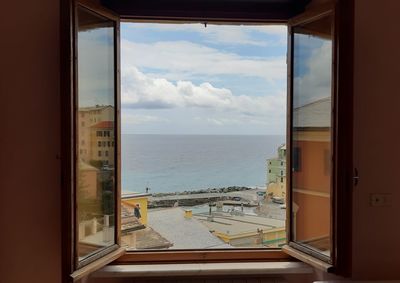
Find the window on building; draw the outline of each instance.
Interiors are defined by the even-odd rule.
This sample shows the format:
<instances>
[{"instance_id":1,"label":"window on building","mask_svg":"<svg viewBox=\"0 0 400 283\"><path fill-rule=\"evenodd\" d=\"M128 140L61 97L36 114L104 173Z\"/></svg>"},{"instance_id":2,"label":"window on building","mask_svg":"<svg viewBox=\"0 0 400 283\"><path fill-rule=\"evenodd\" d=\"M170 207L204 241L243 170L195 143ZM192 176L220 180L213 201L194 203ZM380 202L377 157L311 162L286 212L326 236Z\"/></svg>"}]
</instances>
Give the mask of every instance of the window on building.
<instances>
[{"instance_id":1,"label":"window on building","mask_svg":"<svg viewBox=\"0 0 400 283\"><path fill-rule=\"evenodd\" d=\"M101 141L98 141L98 147L101 147Z\"/></svg>"},{"instance_id":2,"label":"window on building","mask_svg":"<svg viewBox=\"0 0 400 283\"><path fill-rule=\"evenodd\" d=\"M299 147L294 147L292 152L293 156L292 163L293 170L296 172L300 172L301 170L301 148Z\"/></svg>"},{"instance_id":3,"label":"window on building","mask_svg":"<svg viewBox=\"0 0 400 283\"><path fill-rule=\"evenodd\" d=\"M96 134L97 137L102 137L103 136L103 132L101 131L97 131ZM95 122L96 122L96 121L95 120Z\"/></svg>"}]
</instances>

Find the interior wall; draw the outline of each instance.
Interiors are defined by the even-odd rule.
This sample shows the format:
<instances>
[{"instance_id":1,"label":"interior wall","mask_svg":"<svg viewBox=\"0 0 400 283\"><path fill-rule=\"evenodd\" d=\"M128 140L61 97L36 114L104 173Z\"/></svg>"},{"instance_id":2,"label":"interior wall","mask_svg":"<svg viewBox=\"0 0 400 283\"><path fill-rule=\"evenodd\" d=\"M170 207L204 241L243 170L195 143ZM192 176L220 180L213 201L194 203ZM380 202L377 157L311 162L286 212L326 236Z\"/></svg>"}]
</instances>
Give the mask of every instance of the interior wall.
<instances>
[{"instance_id":1,"label":"interior wall","mask_svg":"<svg viewBox=\"0 0 400 283\"><path fill-rule=\"evenodd\" d=\"M59 61L59 1L49 0L38 0L21 2L7 1L7 8L3 2L0 24L2 58L0 72L0 93L2 100L2 134L0 140L3 151L1 161L0 249L2 282L61 282L61 250L60 161L58 157L60 152ZM360 176L359 185L354 188L353 227L353 277L360 279L399 279L398 268L400 261L400 226L398 220L400 201L400 182L398 178L400 133L398 124L400 99L396 85L400 71L400 41L396 18L400 2L393 0L372 1L356 0L355 24L354 147L354 160ZM370 207L369 200L371 193L391 193L391 205L384 207ZM323 278L326 274L316 273L315 278Z\"/></svg>"},{"instance_id":2,"label":"interior wall","mask_svg":"<svg viewBox=\"0 0 400 283\"><path fill-rule=\"evenodd\" d=\"M2 150L1 158L0 199L0 260L0 281L5 283L24 282L47 282L58 283L61 278L61 241L60 222L61 218L60 195L60 161L58 157L60 152L59 57L59 1L51 0L39 0L35 1L2 1L0 21L0 41L1 59L0 63L1 127L0 143Z\"/></svg>"},{"instance_id":3,"label":"interior wall","mask_svg":"<svg viewBox=\"0 0 400 283\"><path fill-rule=\"evenodd\" d=\"M384 279L399 279L400 253L400 230L399 219L400 197L399 158L400 132L399 120L400 97L398 87L400 68L400 34L397 21L400 1L392 0L369 1L361 0L355 0L355 35L354 108L354 156L355 166L359 172L359 185L354 188L353 223L353 278ZM386 193L390 194L391 205L383 207L373 207L369 205L370 197L372 193Z\"/></svg>"}]
</instances>

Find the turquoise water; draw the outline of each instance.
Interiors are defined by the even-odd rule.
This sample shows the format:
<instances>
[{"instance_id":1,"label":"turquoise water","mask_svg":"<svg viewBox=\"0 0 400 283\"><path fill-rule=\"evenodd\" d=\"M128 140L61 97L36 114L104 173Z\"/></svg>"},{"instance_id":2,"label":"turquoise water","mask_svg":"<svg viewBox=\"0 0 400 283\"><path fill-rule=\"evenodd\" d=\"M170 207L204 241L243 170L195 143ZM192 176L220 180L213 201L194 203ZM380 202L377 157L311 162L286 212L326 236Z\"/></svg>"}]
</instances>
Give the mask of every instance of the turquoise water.
<instances>
[{"instance_id":1,"label":"turquoise water","mask_svg":"<svg viewBox=\"0 0 400 283\"><path fill-rule=\"evenodd\" d=\"M235 186L265 186L267 181L266 166L266 158L276 157L276 152L279 145L285 142L285 136L269 135L259 136L209 135L148 135L122 134L122 192L144 192L146 187L150 187L150 193L165 192L174 192L207 188Z\"/></svg>"}]
</instances>

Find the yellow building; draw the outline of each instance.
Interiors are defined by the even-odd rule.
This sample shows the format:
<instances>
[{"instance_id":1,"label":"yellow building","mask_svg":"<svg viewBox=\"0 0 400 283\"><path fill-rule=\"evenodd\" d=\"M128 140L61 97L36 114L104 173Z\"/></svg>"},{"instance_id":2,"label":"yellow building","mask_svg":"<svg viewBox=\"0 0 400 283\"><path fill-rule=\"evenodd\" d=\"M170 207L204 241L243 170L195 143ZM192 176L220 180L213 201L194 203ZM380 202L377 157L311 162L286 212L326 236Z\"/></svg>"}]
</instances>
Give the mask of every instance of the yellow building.
<instances>
[{"instance_id":1,"label":"yellow building","mask_svg":"<svg viewBox=\"0 0 400 283\"><path fill-rule=\"evenodd\" d=\"M271 196L272 197L276 197L283 198L285 201L286 195L286 176L284 176L280 178L275 182L270 182L267 187L267 195Z\"/></svg>"},{"instance_id":2,"label":"yellow building","mask_svg":"<svg viewBox=\"0 0 400 283\"><path fill-rule=\"evenodd\" d=\"M152 194L144 193L131 193L127 194L122 194L121 199L121 201L124 207L131 211L127 211L127 213L134 215L134 208L138 203L140 208L141 219L139 220L141 224L146 225L147 225L148 221L148 197Z\"/></svg>"},{"instance_id":3,"label":"yellow building","mask_svg":"<svg viewBox=\"0 0 400 283\"><path fill-rule=\"evenodd\" d=\"M82 197L92 199L97 199L99 194L98 189L98 177L99 169L96 168L92 166L81 161L80 163L79 161L79 191L81 195L82 193Z\"/></svg>"},{"instance_id":4,"label":"yellow building","mask_svg":"<svg viewBox=\"0 0 400 283\"><path fill-rule=\"evenodd\" d=\"M285 221L281 220L256 216L250 215L233 215L221 212L221 213L212 215L202 214L198 214L193 216L209 229L209 231L226 243L234 247L278 247L286 243L286 238Z\"/></svg>"}]
</instances>

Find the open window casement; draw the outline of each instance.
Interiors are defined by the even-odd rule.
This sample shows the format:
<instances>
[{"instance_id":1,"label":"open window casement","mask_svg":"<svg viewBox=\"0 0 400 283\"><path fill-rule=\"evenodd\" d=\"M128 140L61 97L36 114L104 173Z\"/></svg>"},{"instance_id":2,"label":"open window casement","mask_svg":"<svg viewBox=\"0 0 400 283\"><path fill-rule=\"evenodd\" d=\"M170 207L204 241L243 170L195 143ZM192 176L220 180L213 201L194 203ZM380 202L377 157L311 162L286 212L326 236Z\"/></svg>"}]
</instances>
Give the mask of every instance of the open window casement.
<instances>
[{"instance_id":1,"label":"open window casement","mask_svg":"<svg viewBox=\"0 0 400 283\"><path fill-rule=\"evenodd\" d=\"M344 36L339 34L339 28L344 28L343 17L339 17L339 8L343 1L333 1L323 6L319 5L312 6L302 14L288 21L289 30L288 39L288 112L287 141L289 152L287 166L289 174L288 188L287 233L288 245L283 247L283 251L301 260L327 272L347 274L349 258L348 243L350 236L348 227L350 216L350 196L348 186L347 172L351 169L351 155L347 156L351 143L351 128L349 121L351 110L351 96L346 93L348 84L343 83L339 89L339 80L348 80L352 77L344 77L345 59L348 55L344 49L348 43L344 40L340 50L338 42ZM343 55L343 60L339 61L339 54ZM350 65L346 65L351 70Z\"/></svg>"},{"instance_id":2,"label":"open window casement","mask_svg":"<svg viewBox=\"0 0 400 283\"><path fill-rule=\"evenodd\" d=\"M101 6L75 0L71 5L72 65L71 110L70 124L71 138L71 163L70 204L71 208L69 238L71 248L68 257L70 280L77 280L121 256L124 252L120 245L120 108L119 33L119 17Z\"/></svg>"}]
</instances>

